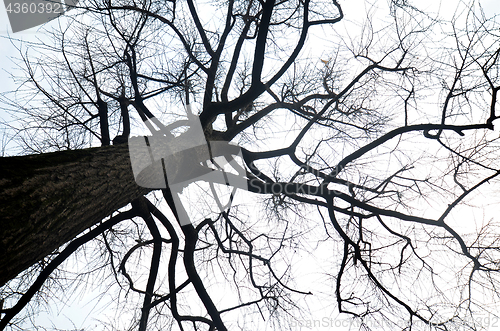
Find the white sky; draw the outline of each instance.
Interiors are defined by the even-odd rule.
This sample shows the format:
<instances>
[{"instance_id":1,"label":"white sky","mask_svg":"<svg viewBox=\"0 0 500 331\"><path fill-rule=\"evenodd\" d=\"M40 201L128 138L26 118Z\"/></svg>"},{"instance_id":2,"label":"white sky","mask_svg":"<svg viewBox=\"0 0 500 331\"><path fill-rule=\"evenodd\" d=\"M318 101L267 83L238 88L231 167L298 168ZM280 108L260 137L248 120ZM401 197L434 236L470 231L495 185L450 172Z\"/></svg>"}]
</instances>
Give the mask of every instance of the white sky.
<instances>
[{"instance_id":1,"label":"white sky","mask_svg":"<svg viewBox=\"0 0 500 331\"><path fill-rule=\"evenodd\" d=\"M13 56L18 56L18 52L11 42L8 38L11 37L18 40L34 41L38 38L43 38L43 34L38 31L39 27L35 27L24 31L13 34L9 26L7 13L4 6L0 5L0 88L0 92L9 91L15 88L15 86L7 73L12 70L13 64L9 58ZM342 1L342 5L347 19L352 15L350 14L359 15L359 8L366 8L366 3L370 3L377 2L374 0L367 1L363 0L351 0L349 1ZM500 1L496 0L480 0L481 3L487 16L500 15ZM447 4L456 4L457 0L442 0L441 5L441 13L445 12L447 8L453 8L453 6L447 6ZM439 1L426 0L418 2L421 4L425 2L429 3L429 8L435 8ZM47 25L57 24L57 19Z\"/></svg>"}]
</instances>

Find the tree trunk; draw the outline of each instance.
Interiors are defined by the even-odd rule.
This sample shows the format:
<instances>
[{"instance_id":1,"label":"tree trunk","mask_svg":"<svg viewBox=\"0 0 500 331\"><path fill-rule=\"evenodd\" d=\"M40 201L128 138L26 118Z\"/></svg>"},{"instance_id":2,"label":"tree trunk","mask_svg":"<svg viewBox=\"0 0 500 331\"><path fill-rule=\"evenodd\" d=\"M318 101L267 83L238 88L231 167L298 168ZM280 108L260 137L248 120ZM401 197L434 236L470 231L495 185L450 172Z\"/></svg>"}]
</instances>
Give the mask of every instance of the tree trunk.
<instances>
[{"instance_id":1,"label":"tree trunk","mask_svg":"<svg viewBox=\"0 0 500 331\"><path fill-rule=\"evenodd\" d=\"M17 276L20 272L31 266L86 229L99 222L114 211L125 206L134 199L148 193L151 189L139 187L134 180L129 157L128 144L113 146L16 157L0 158L0 286Z\"/></svg>"}]
</instances>

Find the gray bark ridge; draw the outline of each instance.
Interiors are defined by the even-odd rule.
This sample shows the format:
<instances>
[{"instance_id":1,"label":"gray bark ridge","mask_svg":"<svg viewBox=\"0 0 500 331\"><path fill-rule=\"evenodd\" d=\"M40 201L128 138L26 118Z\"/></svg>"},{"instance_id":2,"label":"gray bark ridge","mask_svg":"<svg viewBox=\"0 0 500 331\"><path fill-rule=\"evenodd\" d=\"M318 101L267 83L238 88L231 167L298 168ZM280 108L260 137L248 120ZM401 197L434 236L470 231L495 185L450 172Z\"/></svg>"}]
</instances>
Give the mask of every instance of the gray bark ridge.
<instances>
[{"instance_id":1,"label":"gray bark ridge","mask_svg":"<svg viewBox=\"0 0 500 331\"><path fill-rule=\"evenodd\" d=\"M115 211L125 206L135 199L148 193L151 189L138 186L134 181L127 144L122 145L22 156L0 158L0 286L17 276L21 272L56 250L62 245L76 237L83 231L100 222Z\"/></svg>"}]
</instances>

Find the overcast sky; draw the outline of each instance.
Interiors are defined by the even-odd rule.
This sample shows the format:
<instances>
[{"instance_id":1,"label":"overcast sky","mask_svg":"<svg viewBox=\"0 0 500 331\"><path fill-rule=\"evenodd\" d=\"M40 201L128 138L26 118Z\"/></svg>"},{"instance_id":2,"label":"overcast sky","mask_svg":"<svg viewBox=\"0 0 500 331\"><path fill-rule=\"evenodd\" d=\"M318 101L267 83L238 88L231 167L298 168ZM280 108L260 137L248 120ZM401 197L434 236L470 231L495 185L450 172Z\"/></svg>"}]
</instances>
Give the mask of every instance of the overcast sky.
<instances>
[{"instance_id":1,"label":"overcast sky","mask_svg":"<svg viewBox=\"0 0 500 331\"><path fill-rule=\"evenodd\" d=\"M9 24L7 13L3 5L0 9L0 67L0 93L3 92L15 89L15 86L9 76L8 72L11 71L14 66L9 57L18 56L18 52L11 42L8 38L10 37L16 40L34 41L38 38L43 38L43 33L38 29L41 27L36 27L31 29L13 34ZM496 0L480 0L481 3L487 16L492 16L500 14L500 1ZM442 0L441 8L453 8L453 6L448 7L445 3L451 3L456 4L457 0ZM423 2L429 2L429 6L434 7L439 1L432 1L426 0ZM348 14L347 2L342 1L345 13ZM44 26L49 27L53 24L57 24L57 19ZM0 113L0 117L2 118L4 113ZM422 4L423 0L418 2Z\"/></svg>"},{"instance_id":2,"label":"overcast sky","mask_svg":"<svg viewBox=\"0 0 500 331\"><path fill-rule=\"evenodd\" d=\"M19 55L16 49L8 39L9 36L15 39L30 40L35 40L38 38L43 38L43 34L39 31L39 27L37 27L24 31L13 34L9 24L7 13L3 5L0 9L0 51L0 92L8 91L15 88L13 82L9 79L7 79L8 75L7 72L13 68L13 64L9 59L9 57ZM496 0L480 0L482 5L487 16L492 16L500 14L500 1ZM447 2L455 4L457 0L442 0L442 8L448 6L445 6ZM434 5L440 2L426 0L423 2L429 2L429 6L436 6ZM52 24L57 24L57 20L55 20L46 25L46 28ZM347 5L343 0L343 8ZM345 8L346 14L348 8ZM420 5L423 1L419 1Z\"/></svg>"}]
</instances>

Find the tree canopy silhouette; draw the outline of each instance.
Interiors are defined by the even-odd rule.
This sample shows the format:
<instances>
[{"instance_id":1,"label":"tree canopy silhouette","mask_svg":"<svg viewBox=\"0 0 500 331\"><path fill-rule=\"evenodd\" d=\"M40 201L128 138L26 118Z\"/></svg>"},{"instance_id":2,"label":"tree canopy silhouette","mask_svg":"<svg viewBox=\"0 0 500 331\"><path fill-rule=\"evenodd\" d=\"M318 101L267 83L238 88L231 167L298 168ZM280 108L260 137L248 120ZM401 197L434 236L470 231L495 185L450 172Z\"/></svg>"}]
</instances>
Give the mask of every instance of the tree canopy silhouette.
<instances>
[{"instance_id":1,"label":"tree canopy silhouette","mask_svg":"<svg viewBox=\"0 0 500 331\"><path fill-rule=\"evenodd\" d=\"M176 1L84 0L64 18L48 40L21 45L16 91L1 96L4 105L17 119L9 124L21 149L18 156L0 158L0 303L0 328L20 329L59 294L69 295L78 286L94 288L113 296L116 316L100 323L106 329L238 330L319 327L323 317L353 318L365 330L385 326L403 330L422 327L444 330L488 328L481 316L498 319L500 255L497 217L491 216L498 199L494 189L500 174L498 134L494 129L499 82L499 24L475 2L458 4L452 18L421 9L418 2L393 0L385 7L365 4L366 14L360 19L360 10L335 0ZM201 166L215 170L225 153L215 147L224 142L240 147L241 154L235 157L245 174L226 169L225 175L243 180L248 190L234 189L221 182L198 181L181 190L180 204L172 187L145 188L134 180L127 141L133 136L147 135L146 126L166 127L172 146L182 144L187 132L187 105L192 105L212 155L206 161L165 161L164 171L196 172ZM192 223L183 224L181 214L188 216Z\"/></svg>"}]
</instances>

